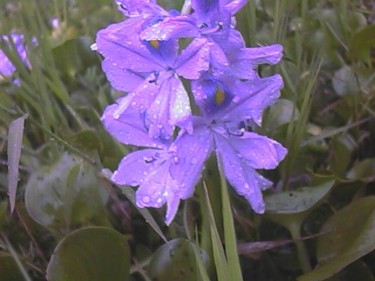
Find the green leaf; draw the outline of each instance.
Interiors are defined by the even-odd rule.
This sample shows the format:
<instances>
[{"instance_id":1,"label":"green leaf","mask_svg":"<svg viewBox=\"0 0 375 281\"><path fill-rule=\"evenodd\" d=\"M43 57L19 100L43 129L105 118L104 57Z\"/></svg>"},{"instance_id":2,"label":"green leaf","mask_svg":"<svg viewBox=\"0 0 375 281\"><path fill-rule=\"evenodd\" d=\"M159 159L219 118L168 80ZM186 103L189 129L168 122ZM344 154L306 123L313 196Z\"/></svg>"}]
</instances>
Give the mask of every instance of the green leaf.
<instances>
[{"instance_id":1,"label":"green leaf","mask_svg":"<svg viewBox=\"0 0 375 281\"><path fill-rule=\"evenodd\" d=\"M371 48L375 47L375 26L374 24L366 27L355 33L351 39L349 46L348 56L352 59L355 60L365 60L365 61L369 59L371 55Z\"/></svg>"},{"instance_id":2,"label":"green leaf","mask_svg":"<svg viewBox=\"0 0 375 281\"><path fill-rule=\"evenodd\" d=\"M298 190L292 191L288 191L280 192L269 195L265 197L266 209L267 215L289 215L301 213L311 210L315 206L317 205L326 197L333 186L335 180L329 180L317 186L311 187L305 187Z\"/></svg>"},{"instance_id":3,"label":"green leaf","mask_svg":"<svg viewBox=\"0 0 375 281\"><path fill-rule=\"evenodd\" d=\"M322 228L320 232L327 233L319 237L317 245L317 256L319 263L319 267L313 271L300 277L298 281L317 281L324 280L335 274L356 260L369 253L375 249L375 238L374 234L375 230L375 196L369 196L356 201L340 210L327 221Z\"/></svg>"},{"instance_id":4,"label":"green leaf","mask_svg":"<svg viewBox=\"0 0 375 281\"><path fill-rule=\"evenodd\" d=\"M197 246L188 240L183 238L177 238L166 243L157 250L152 257L149 265L148 272L152 280L169 281L201 281L199 265L196 260L195 251L199 252L199 256L206 268L209 261L207 255L202 249L198 250Z\"/></svg>"},{"instance_id":5,"label":"green leaf","mask_svg":"<svg viewBox=\"0 0 375 281\"><path fill-rule=\"evenodd\" d=\"M87 152L98 151L101 149L101 145L100 140L96 131L92 130L84 130L80 132L75 134L69 138L69 143L74 147L82 151Z\"/></svg>"},{"instance_id":6,"label":"green leaf","mask_svg":"<svg viewBox=\"0 0 375 281\"><path fill-rule=\"evenodd\" d=\"M84 69L85 66L91 65L97 61L97 57L94 52L90 51L90 45L91 39L87 37L82 36L65 42L61 45L53 49L53 55L55 59L56 63L58 69L69 76L73 77L76 73Z\"/></svg>"},{"instance_id":7,"label":"green leaf","mask_svg":"<svg viewBox=\"0 0 375 281\"><path fill-rule=\"evenodd\" d=\"M66 226L84 221L91 218L102 216L104 212L104 207L108 199L108 195L106 191L99 183L96 173L96 169L81 158L64 153L56 163L50 166L42 166L31 175L26 187L25 200L27 211L33 219L42 225L47 226L57 226L62 224Z\"/></svg>"},{"instance_id":8,"label":"green leaf","mask_svg":"<svg viewBox=\"0 0 375 281\"><path fill-rule=\"evenodd\" d=\"M374 281L375 279L371 270L367 264L359 260L358 260L344 269L342 271L335 275L330 278L329 281L340 281L344 280L344 281L348 280L348 281L352 280L369 281Z\"/></svg>"},{"instance_id":9,"label":"green leaf","mask_svg":"<svg viewBox=\"0 0 375 281\"><path fill-rule=\"evenodd\" d=\"M375 158L369 158L355 164L351 170L347 173L347 178L351 180L360 180L366 182L370 182L374 181L375 177Z\"/></svg>"},{"instance_id":10,"label":"green leaf","mask_svg":"<svg viewBox=\"0 0 375 281\"><path fill-rule=\"evenodd\" d=\"M24 132L24 122L26 117L25 116L18 118L10 123L8 133L8 147L7 145L8 153L8 193L10 204L10 208L13 213L13 211L15 206L17 186L18 186L19 174L19 162L21 154L23 134Z\"/></svg>"},{"instance_id":11,"label":"green leaf","mask_svg":"<svg viewBox=\"0 0 375 281\"><path fill-rule=\"evenodd\" d=\"M357 78L355 73L351 67L346 65L344 66L334 73L334 76L332 80L333 87L337 95L342 96L350 95L358 93L360 91Z\"/></svg>"},{"instance_id":12,"label":"green leaf","mask_svg":"<svg viewBox=\"0 0 375 281\"><path fill-rule=\"evenodd\" d=\"M122 281L129 280L130 260L130 256L129 247L125 236L112 229L103 227L86 227L73 232L62 240L56 247L48 265L47 272L47 281Z\"/></svg>"},{"instance_id":13,"label":"green leaf","mask_svg":"<svg viewBox=\"0 0 375 281\"><path fill-rule=\"evenodd\" d=\"M215 220L208 193L207 188L205 182L203 182L203 191L200 192L202 197L201 203L204 207L203 212L207 212L212 246L213 258L215 264L217 276L219 281L229 280L230 273L228 263L219 233Z\"/></svg>"},{"instance_id":14,"label":"green leaf","mask_svg":"<svg viewBox=\"0 0 375 281\"><path fill-rule=\"evenodd\" d=\"M24 281L23 275L21 273L15 261L12 256L4 252L0 252L0 277L2 281Z\"/></svg>"}]
</instances>

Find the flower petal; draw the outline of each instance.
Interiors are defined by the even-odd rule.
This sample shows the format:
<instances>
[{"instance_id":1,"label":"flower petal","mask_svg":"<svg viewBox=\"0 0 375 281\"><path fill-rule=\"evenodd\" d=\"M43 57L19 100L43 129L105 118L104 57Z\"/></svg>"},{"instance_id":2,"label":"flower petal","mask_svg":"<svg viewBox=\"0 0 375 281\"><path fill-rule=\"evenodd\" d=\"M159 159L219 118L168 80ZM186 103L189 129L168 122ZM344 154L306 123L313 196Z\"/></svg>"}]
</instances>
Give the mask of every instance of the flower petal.
<instances>
[{"instance_id":1,"label":"flower petal","mask_svg":"<svg viewBox=\"0 0 375 281\"><path fill-rule=\"evenodd\" d=\"M226 10L232 14L232 15L238 12L247 2L247 0L228 0L221 1L224 2L225 2L225 10Z\"/></svg>"},{"instance_id":2,"label":"flower petal","mask_svg":"<svg viewBox=\"0 0 375 281\"><path fill-rule=\"evenodd\" d=\"M150 72L162 69L164 65L164 58L152 51L152 49L146 44L139 39L139 33L144 20L137 18L131 18L122 22L110 25L106 28L99 31L96 38L96 44L98 52L102 54L105 58L115 63L120 68L129 69L136 72Z\"/></svg>"},{"instance_id":3,"label":"flower petal","mask_svg":"<svg viewBox=\"0 0 375 281\"><path fill-rule=\"evenodd\" d=\"M219 9L219 0L201 1L203 0L192 0L191 3L194 10L194 12L201 21L204 22L211 18L216 14L218 13Z\"/></svg>"},{"instance_id":4,"label":"flower petal","mask_svg":"<svg viewBox=\"0 0 375 281\"><path fill-rule=\"evenodd\" d=\"M188 37L195 37L199 35L199 31L193 18L189 16L185 15L180 15L182 16L167 17L162 21L153 25L152 25L141 32L140 37L141 39L149 41L152 40L160 40L162 41L172 39Z\"/></svg>"},{"instance_id":5,"label":"flower petal","mask_svg":"<svg viewBox=\"0 0 375 281\"><path fill-rule=\"evenodd\" d=\"M137 73L133 71L122 68L119 67L117 63L112 61L108 59L102 60L102 67L112 87L117 90L127 92L135 90L137 86L138 86L144 81L144 77L141 73Z\"/></svg>"},{"instance_id":6,"label":"flower petal","mask_svg":"<svg viewBox=\"0 0 375 281\"><path fill-rule=\"evenodd\" d=\"M172 94L170 104L169 112L170 116L170 121L169 119L170 124L177 125L181 128L188 131L190 133L192 133L192 127L191 114L190 103L188 95L185 88L180 79L179 79L174 76L170 78L169 85L169 90Z\"/></svg>"},{"instance_id":7,"label":"flower petal","mask_svg":"<svg viewBox=\"0 0 375 281\"><path fill-rule=\"evenodd\" d=\"M272 183L259 175L252 168L248 166L241 160L241 156L237 153L228 140L218 134L215 134L216 152L221 162L226 177L238 194L245 197L249 202L256 213L264 213L265 207L261 191L264 190L272 185Z\"/></svg>"},{"instance_id":8,"label":"flower petal","mask_svg":"<svg viewBox=\"0 0 375 281\"><path fill-rule=\"evenodd\" d=\"M150 138L142 116L141 115L138 110L130 106L126 106L131 100L129 96L118 100L116 104L113 104L107 107L102 116L101 119L107 131L119 141L125 144L138 146L153 147L164 147L167 145L160 140ZM124 102L126 109L125 111L120 110L121 114L117 114L116 111L121 107Z\"/></svg>"},{"instance_id":9,"label":"flower petal","mask_svg":"<svg viewBox=\"0 0 375 281\"><path fill-rule=\"evenodd\" d=\"M210 61L210 48L209 41L205 38L196 38L183 50L181 54L178 58L176 65L176 72L180 75L187 79L198 79L203 71L207 71L209 67Z\"/></svg>"},{"instance_id":10,"label":"flower petal","mask_svg":"<svg viewBox=\"0 0 375 281\"><path fill-rule=\"evenodd\" d=\"M160 77L162 78L158 81L159 85L157 96L147 111L145 122L149 129L149 135L154 138L159 137L166 140L170 139L176 125L191 132L192 128L191 121L191 113L189 99L186 91L180 80L174 76L167 77L168 73L165 74L166 78Z\"/></svg>"},{"instance_id":11,"label":"flower petal","mask_svg":"<svg viewBox=\"0 0 375 281\"><path fill-rule=\"evenodd\" d=\"M124 157L120 163L117 169L114 173L112 177L113 182L119 185L128 185L135 186L140 185L146 181L157 169L160 165L160 155L165 151L153 149L145 149L133 152Z\"/></svg>"},{"instance_id":12,"label":"flower petal","mask_svg":"<svg viewBox=\"0 0 375 281\"><path fill-rule=\"evenodd\" d=\"M229 140L235 152L239 155L245 160L247 165L255 169L273 169L283 160L286 155L287 151L282 145L275 141L266 137L258 135L259 134L248 132L244 132L243 136L231 136Z\"/></svg>"},{"instance_id":13,"label":"flower petal","mask_svg":"<svg viewBox=\"0 0 375 281\"><path fill-rule=\"evenodd\" d=\"M235 92L237 95L233 97L232 104L224 111L221 120L238 121L242 121L247 119L251 119L260 126L263 110L269 106L279 97L281 88L283 87L283 81L280 75L277 74L273 76L244 82L237 82Z\"/></svg>"},{"instance_id":14,"label":"flower petal","mask_svg":"<svg viewBox=\"0 0 375 281\"><path fill-rule=\"evenodd\" d=\"M205 161L209 156L213 147L213 141L211 133L205 126L194 128L193 134L182 133L169 150L175 151L175 157L170 169L171 176L182 186L181 198L184 199L191 197L195 186L201 176Z\"/></svg>"},{"instance_id":15,"label":"flower petal","mask_svg":"<svg viewBox=\"0 0 375 281\"><path fill-rule=\"evenodd\" d=\"M124 157L119 166L112 176L112 181L117 184L124 185L139 186L136 192L136 203L139 208L149 207L158 208L162 207L166 202L167 204L166 224L169 225L173 219L177 211L181 197L182 189L175 180L170 177L169 170L172 157L173 155L164 150L152 149L146 149L131 153Z\"/></svg>"},{"instance_id":16,"label":"flower petal","mask_svg":"<svg viewBox=\"0 0 375 281\"><path fill-rule=\"evenodd\" d=\"M125 16L130 17L146 16L146 15L163 13L164 11L161 7L157 5L155 0L135 0L137 1L131 0L117 0L115 1L118 7L118 10L122 12Z\"/></svg>"}]
</instances>

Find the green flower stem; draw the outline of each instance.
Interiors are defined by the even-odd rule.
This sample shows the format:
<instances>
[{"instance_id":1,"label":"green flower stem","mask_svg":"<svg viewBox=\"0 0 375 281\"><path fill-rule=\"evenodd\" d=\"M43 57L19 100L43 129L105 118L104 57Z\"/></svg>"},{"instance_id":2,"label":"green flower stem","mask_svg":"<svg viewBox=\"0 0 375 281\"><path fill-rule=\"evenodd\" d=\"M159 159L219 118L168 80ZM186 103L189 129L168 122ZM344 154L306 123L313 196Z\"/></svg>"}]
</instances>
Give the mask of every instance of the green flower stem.
<instances>
[{"instance_id":1,"label":"green flower stem","mask_svg":"<svg viewBox=\"0 0 375 281\"><path fill-rule=\"evenodd\" d=\"M218 156L217 160L218 168L220 176L222 201L223 223L224 232L225 248L226 255L228 263L229 272L232 280L241 281L243 280L239 257L237 247L237 242L232 211L228 191L228 187L227 183L222 166L221 160Z\"/></svg>"},{"instance_id":2,"label":"green flower stem","mask_svg":"<svg viewBox=\"0 0 375 281\"><path fill-rule=\"evenodd\" d=\"M302 224L295 222L290 222L287 226L287 227L290 232L295 244L297 248L297 252L300 265L304 273L310 272L312 270L308 254L304 243L301 239L300 232L300 225Z\"/></svg>"}]
</instances>

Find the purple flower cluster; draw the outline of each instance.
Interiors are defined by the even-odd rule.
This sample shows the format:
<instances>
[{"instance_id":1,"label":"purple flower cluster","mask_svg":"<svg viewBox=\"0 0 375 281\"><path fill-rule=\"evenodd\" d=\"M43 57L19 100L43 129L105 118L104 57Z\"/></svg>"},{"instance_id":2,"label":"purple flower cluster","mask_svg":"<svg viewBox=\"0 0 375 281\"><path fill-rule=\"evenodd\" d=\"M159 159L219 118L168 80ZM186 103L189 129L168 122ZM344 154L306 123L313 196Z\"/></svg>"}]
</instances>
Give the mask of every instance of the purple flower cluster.
<instances>
[{"instance_id":1,"label":"purple flower cluster","mask_svg":"<svg viewBox=\"0 0 375 281\"><path fill-rule=\"evenodd\" d=\"M247 48L241 35L235 28L234 14L246 4L246 0L190 0L183 13L165 10L153 0L117 0L118 8L125 16L126 20L111 25L98 32L94 47L104 58L102 66L112 86L116 89L128 93L114 104L107 107L102 117L102 121L107 130L119 141L127 145L139 146L144 148L125 156L112 176L112 181L120 185L140 186L135 194L138 207L160 207L167 203L166 224L170 223L177 212L180 200L189 198L193 194L195 186L199 180L206 161L213 151L222 164L226 178L237 192L248 200L255 212L263 213L265 209L262 192L273 184L255 171L258 169L274 169L288 152L282 145L271 139L250 131L250 125L261 125L262 112L278 98L283 84L281 76L259 77L256 68L258 64L277 64L282 56L282 47L277 44L265 47Z\"/></svg>"},{"instance_id":2,"label":"purple flower cluster","mask_svg":"<svg viewBox=\"0 0 375 281\"><path fill-rule=\"evenodd\" d=\"M25 46L24 38L23 34L13 33L9 35L0 35L0 41L2 41L6 43L9 47L13 44L19 56L26 66L30 68L30 63L27 57L27 50ZM0 76L6 77L10 77L16 70L16 68L15 67L11 61L1 49L0 50Z\"/></svg>"}]
</instances>

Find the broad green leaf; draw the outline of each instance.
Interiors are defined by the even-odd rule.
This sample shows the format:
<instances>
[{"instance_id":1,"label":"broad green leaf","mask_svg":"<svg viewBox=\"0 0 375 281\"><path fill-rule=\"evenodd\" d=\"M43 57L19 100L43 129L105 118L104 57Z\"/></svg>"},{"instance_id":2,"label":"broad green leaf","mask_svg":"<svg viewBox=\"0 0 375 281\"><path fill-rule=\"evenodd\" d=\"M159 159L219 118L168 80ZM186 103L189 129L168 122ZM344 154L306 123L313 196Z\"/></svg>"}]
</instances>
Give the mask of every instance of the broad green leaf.
<instances>
[{"instance_id":1,"label":"broad green leaf","mask_svg":"<svg viewBox=\"0 0 375 281\"><path fill-rule=\"evenodd\" d=\"M57 162L50 166L45 166L41 167L31 175L26 187L25 200L27 210L31 217L40 224L46 226L68 225L82 222L91 218L102 216L108 197L106 190L100 185L96 173L96 169L81 158L67 153L64 153Z\"/></svg>"},{"instance_id":2,"label":"broad green leaf","mask_svg":"<svg viewBox=\"0 0 375 281\"><path fill-rule=\"evenodd\" d=\"M129 280L130 260L130 253L128 244L125 236L110 228L102 227L86 227L73 232L64 238L56 247L48 265L47 272L47 281L124 281Z\"/></svg>"},{"instance_id":3,"label":"broad green leaf","mask_svg":"<svg viewBox=\"0 0 375 281\"><path fill-rule=\"evenodd\" d=\"M203 250L198 250L197 246L188 240L183 238L177 238L166 243L157 250L152 257L148 269L148 273L152 280L173 281L200 281L200 270L195 255L195 251L199 252L199 256L206 268L208 263L208 258L206 254Z\"/></svg>"},{"instance_id":4,"label":"broad green leaf","mask_svg":"<svg viewBox=\"0 0 375 281\"><path fill-rule=\"evenodd\" d=\"M301 213L311 210L315 206L317 205L326 197L333 186L334 182L332 179L317 186L309 187L305 187L298 190L274 193L265 197L266 209L266 215L289 215Z\"/></svg>"},{"instance_id":5,"label":"broad green leaf","mask_svg":"<svg viewBox=\"0 0 375 281\"><path fill-rule=\"evenodd\" d=\"M19 174L19 163L21 154L23 134L24 132L24 122L26 117L25 116L18 118L10 123L8 133L8 147L7 145L8 153L8 193L10 204L10 208L13 213L13 211L15 206L17 186L18 186Z\"/></svg>"},{"instance_id":6,"label":"broad green leaf","mask_svg":"<svg viewBox=\"0 0 375 281\"><path fill-rule=\"evenodd\" d=\"M0 279L3 281L24 281L23 275L21 273L15 261L12 256L4 252L0 252Z\"/></svg>"},{"instance_id":7,"label":"broad green leaf","mask_svg":"<svg viewBox=\"0 0 375 281\"><path fill-rule=\"evenodd\" d=\"M369 158L355 164L351 170L347 173L347 178L351 180L359 180L367 182L371 182L374 181L375 177L375 158Z\"/></svg>"},{"instance_id":8,"label":"broad green leaf","mask_svg":"<svg viewBox=\"0 0 375 281\"><path fill-rule=\"evenodd\" d=\"M333 87L337 95L342 96L350 95L358 93L360 89L359 90L358 80L355 73L351 67L346 65L334 73L334 75L332 81Z\"/></svg>"},{"instance_id":9,"label":"broad green leaf","mask_svg":"<svg viewBox=\"0 0 375 281\"><path fill-rule=\"evenodd\" d=\"M368 265L360 260L358 260L330 278L329 277L329 281L349 281L353 280L368 281L375 281L375 279L371 270Z\"/></svg>"},{"instance_id":10,"label":"broad green leaf","mask_svg":"<svg viewBox=\"0 0 375 281\"><path fill-rule=\"evenodd\" d=\"M319 263L319 267L313 271L300 277L298 281L317 281L324 280L337 273L347 266L363 256L369 253L375 249L375 223L375 196L369 196L353 202L333 215L324 225L320 231L325 234L319 237L317 245L317 256Z\"/></svg>"},{"instance_id":11,"label":"broad green leaf","mask_svg":"<svg viewBox=\"0 0 375 281\"><path fill-rule=\"evenodd\" d=\"M375 47L375 24L366 27L354 34L350 41L348 54L351 59L358 60L363 60L367 61L370 57L371 55L370 50L371 52L371 48Z\"/></svg>"},{"instance_id":12,"label":"broad green leaf","mask_svg":"<svg viewBox=\"0 0 375 281\"><path fill-rule=\"evenodd\" d=\"M93 130L85 130L75 134L69 138L69 143L76 148L82 151L86 152L99 151L101 147L101 145L100 140L97 134L98 133Z\"/></svg>"},{"instance_id":13,"label":"broad green leaf","mask_svg":"<svg viewBox=\"0 0 375 281\"><path fill-rule=\"evenodd\" d=\"M341 134L332 138L329 159L329 163L330 169L334 174L339 176L343 176L351 161L352 154L357 147L357 145L353 137L349 134Z\"/></svg>"}]
</instances>

